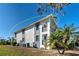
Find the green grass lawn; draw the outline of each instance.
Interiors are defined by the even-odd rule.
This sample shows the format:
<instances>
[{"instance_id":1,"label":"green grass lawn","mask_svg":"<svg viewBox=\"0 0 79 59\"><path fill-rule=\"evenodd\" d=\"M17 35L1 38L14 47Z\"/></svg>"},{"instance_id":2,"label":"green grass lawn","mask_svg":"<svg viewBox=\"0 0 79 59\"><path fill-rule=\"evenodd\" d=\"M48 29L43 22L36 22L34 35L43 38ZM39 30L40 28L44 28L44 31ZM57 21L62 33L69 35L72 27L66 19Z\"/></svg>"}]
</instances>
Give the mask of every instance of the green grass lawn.
<instances>
[{"instance_id":1,"label":"green grass lawn","mask_svg":"<svg viewBox=\"0 0 79 59\"><path fill-rule=\"evenodd\" d=\"M17 46L4 45L0 45L0 56L63 56L61 55L60 55L56 49L51 50L47 50L34 48L29 48ZM79 56L79 50L67 50L64 55L65 57L65 55L68 56L66 55L70 56L68 55L73 56Z\"/></svg>"},{"instance_id":2,"label":"green grass lawn","mask_svg":"<svg viewBox=\"0 0 79 59\"><path fill-rule=\"evenodd\" d=\"M33 48L29 48L16 46L10 46L4 45L0 45L0 56L30 56L39 55L43 55L43 51L39 49Z\"/></svg>"},{"instance_id":3,"label":"green grass lawn","mask_svg":"<svg viewBox=\"0 0 79 59\"><path fill-rule=\"evenodd\" d=\"M14 56L21 55L22 54L22 50L15 48L14 48L10 46L6 46L0 45L0 56Z\"/></svg>"}]
</instances>

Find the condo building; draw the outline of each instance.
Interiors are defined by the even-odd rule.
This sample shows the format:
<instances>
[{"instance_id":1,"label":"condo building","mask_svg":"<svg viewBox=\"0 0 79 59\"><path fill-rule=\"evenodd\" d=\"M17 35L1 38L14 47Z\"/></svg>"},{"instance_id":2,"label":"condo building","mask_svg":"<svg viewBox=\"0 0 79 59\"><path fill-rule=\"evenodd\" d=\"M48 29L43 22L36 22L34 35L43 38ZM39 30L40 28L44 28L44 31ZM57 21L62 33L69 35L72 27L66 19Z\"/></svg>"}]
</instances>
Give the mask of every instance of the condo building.
<instances>
[{"instance_id":1,"label":"condo building","mask_svg":"<svg viewBox=\"0 0 79 59\"><path fill-rule=\"evenodd\" d=\"M55 31L57 27L56 25L54 16L51 14L47 16L42 18L35 22L34 22L31 24L27 26L26 27L19 30L15 32L15 38L17 42L17 44L21 45L25 45L27 47L33 47L40 48L44 48L44 44L45 40L47 40L49 37L51 32Z\"/></svg>"}]
</instances>

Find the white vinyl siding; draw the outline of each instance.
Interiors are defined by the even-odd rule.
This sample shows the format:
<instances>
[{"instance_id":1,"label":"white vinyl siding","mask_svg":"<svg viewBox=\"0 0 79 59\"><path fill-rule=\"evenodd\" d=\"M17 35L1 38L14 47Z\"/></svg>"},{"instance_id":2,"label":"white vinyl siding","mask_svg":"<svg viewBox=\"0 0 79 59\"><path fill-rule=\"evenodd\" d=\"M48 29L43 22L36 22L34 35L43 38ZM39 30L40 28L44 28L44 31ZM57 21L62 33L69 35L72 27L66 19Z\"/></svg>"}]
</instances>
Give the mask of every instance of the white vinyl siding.
<instances>
[{"instance_id":1,"label":"white vinyl siding","mask_svg":"<svg viewBox=\"0 0 79 59\"><path fill-rule=\"evenodd\" d=\"M16 34L17 43L21 43L20 42L22 39L22 32L18 32L20 33Z\"/></svg>"},{"instance_id":2,"label":"white vinyl siding","mask_svg":"<svg viewBox=\"0 0 79 59\"><path fill-rule=\"evenodd\" d=\"M25 38L26 44L29 43L30 43L30 46L33 46L34 38L34 27L32 27L27 30L25 30Z\"/></svg>"}]
</instances>

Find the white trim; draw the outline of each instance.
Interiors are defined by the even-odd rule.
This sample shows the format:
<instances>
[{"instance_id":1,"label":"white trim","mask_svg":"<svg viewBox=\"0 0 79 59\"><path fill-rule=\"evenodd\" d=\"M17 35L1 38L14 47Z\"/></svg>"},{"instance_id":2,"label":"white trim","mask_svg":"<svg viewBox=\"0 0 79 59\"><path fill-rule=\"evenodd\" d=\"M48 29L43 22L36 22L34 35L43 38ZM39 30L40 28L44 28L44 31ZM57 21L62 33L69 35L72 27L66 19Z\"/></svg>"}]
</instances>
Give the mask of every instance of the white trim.
<instances>
[{"instance_id":1,"label":"white trim","mask_svg":"<svg viewBox=\"0 0 79 59\"><path fill-rule=\"evenodd\" d=\"M22 30L27 28L35 24L36 23L40 22L51 16L54 16L51 14L47 16L31 24L25 27L20 30L16 31L15 33L22 31Z\"/></svg>"}]
</instances>

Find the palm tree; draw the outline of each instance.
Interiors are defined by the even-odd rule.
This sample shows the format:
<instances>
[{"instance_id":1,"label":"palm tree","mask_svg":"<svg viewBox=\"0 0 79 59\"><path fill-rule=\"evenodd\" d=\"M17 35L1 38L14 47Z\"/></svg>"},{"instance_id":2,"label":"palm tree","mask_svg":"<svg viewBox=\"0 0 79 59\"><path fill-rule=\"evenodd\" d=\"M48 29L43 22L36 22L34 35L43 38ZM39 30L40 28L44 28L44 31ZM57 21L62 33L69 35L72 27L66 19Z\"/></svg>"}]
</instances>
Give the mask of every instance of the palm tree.
<instances>
[{"instance_id":1,"label":"palm tree","mask_svg":"<svg viewBox=\"0 0 79 59\"><path fill-rule=\"evenodd\" d=\"M74 31L78 28L76 27L74 27L72 23L70 26L64 26L64 29L60 28L56 29L56 31L52 33L51 34L48 40L48 41L47 45L49 42L49 46L52 47L54 47L52 45L54 44L55 45L57 49L60 54L64 54L65 51L68 47L71 42L70 41L70 36L71 36L73 32L76 32Z\"/></svg>"}]
</instances>

